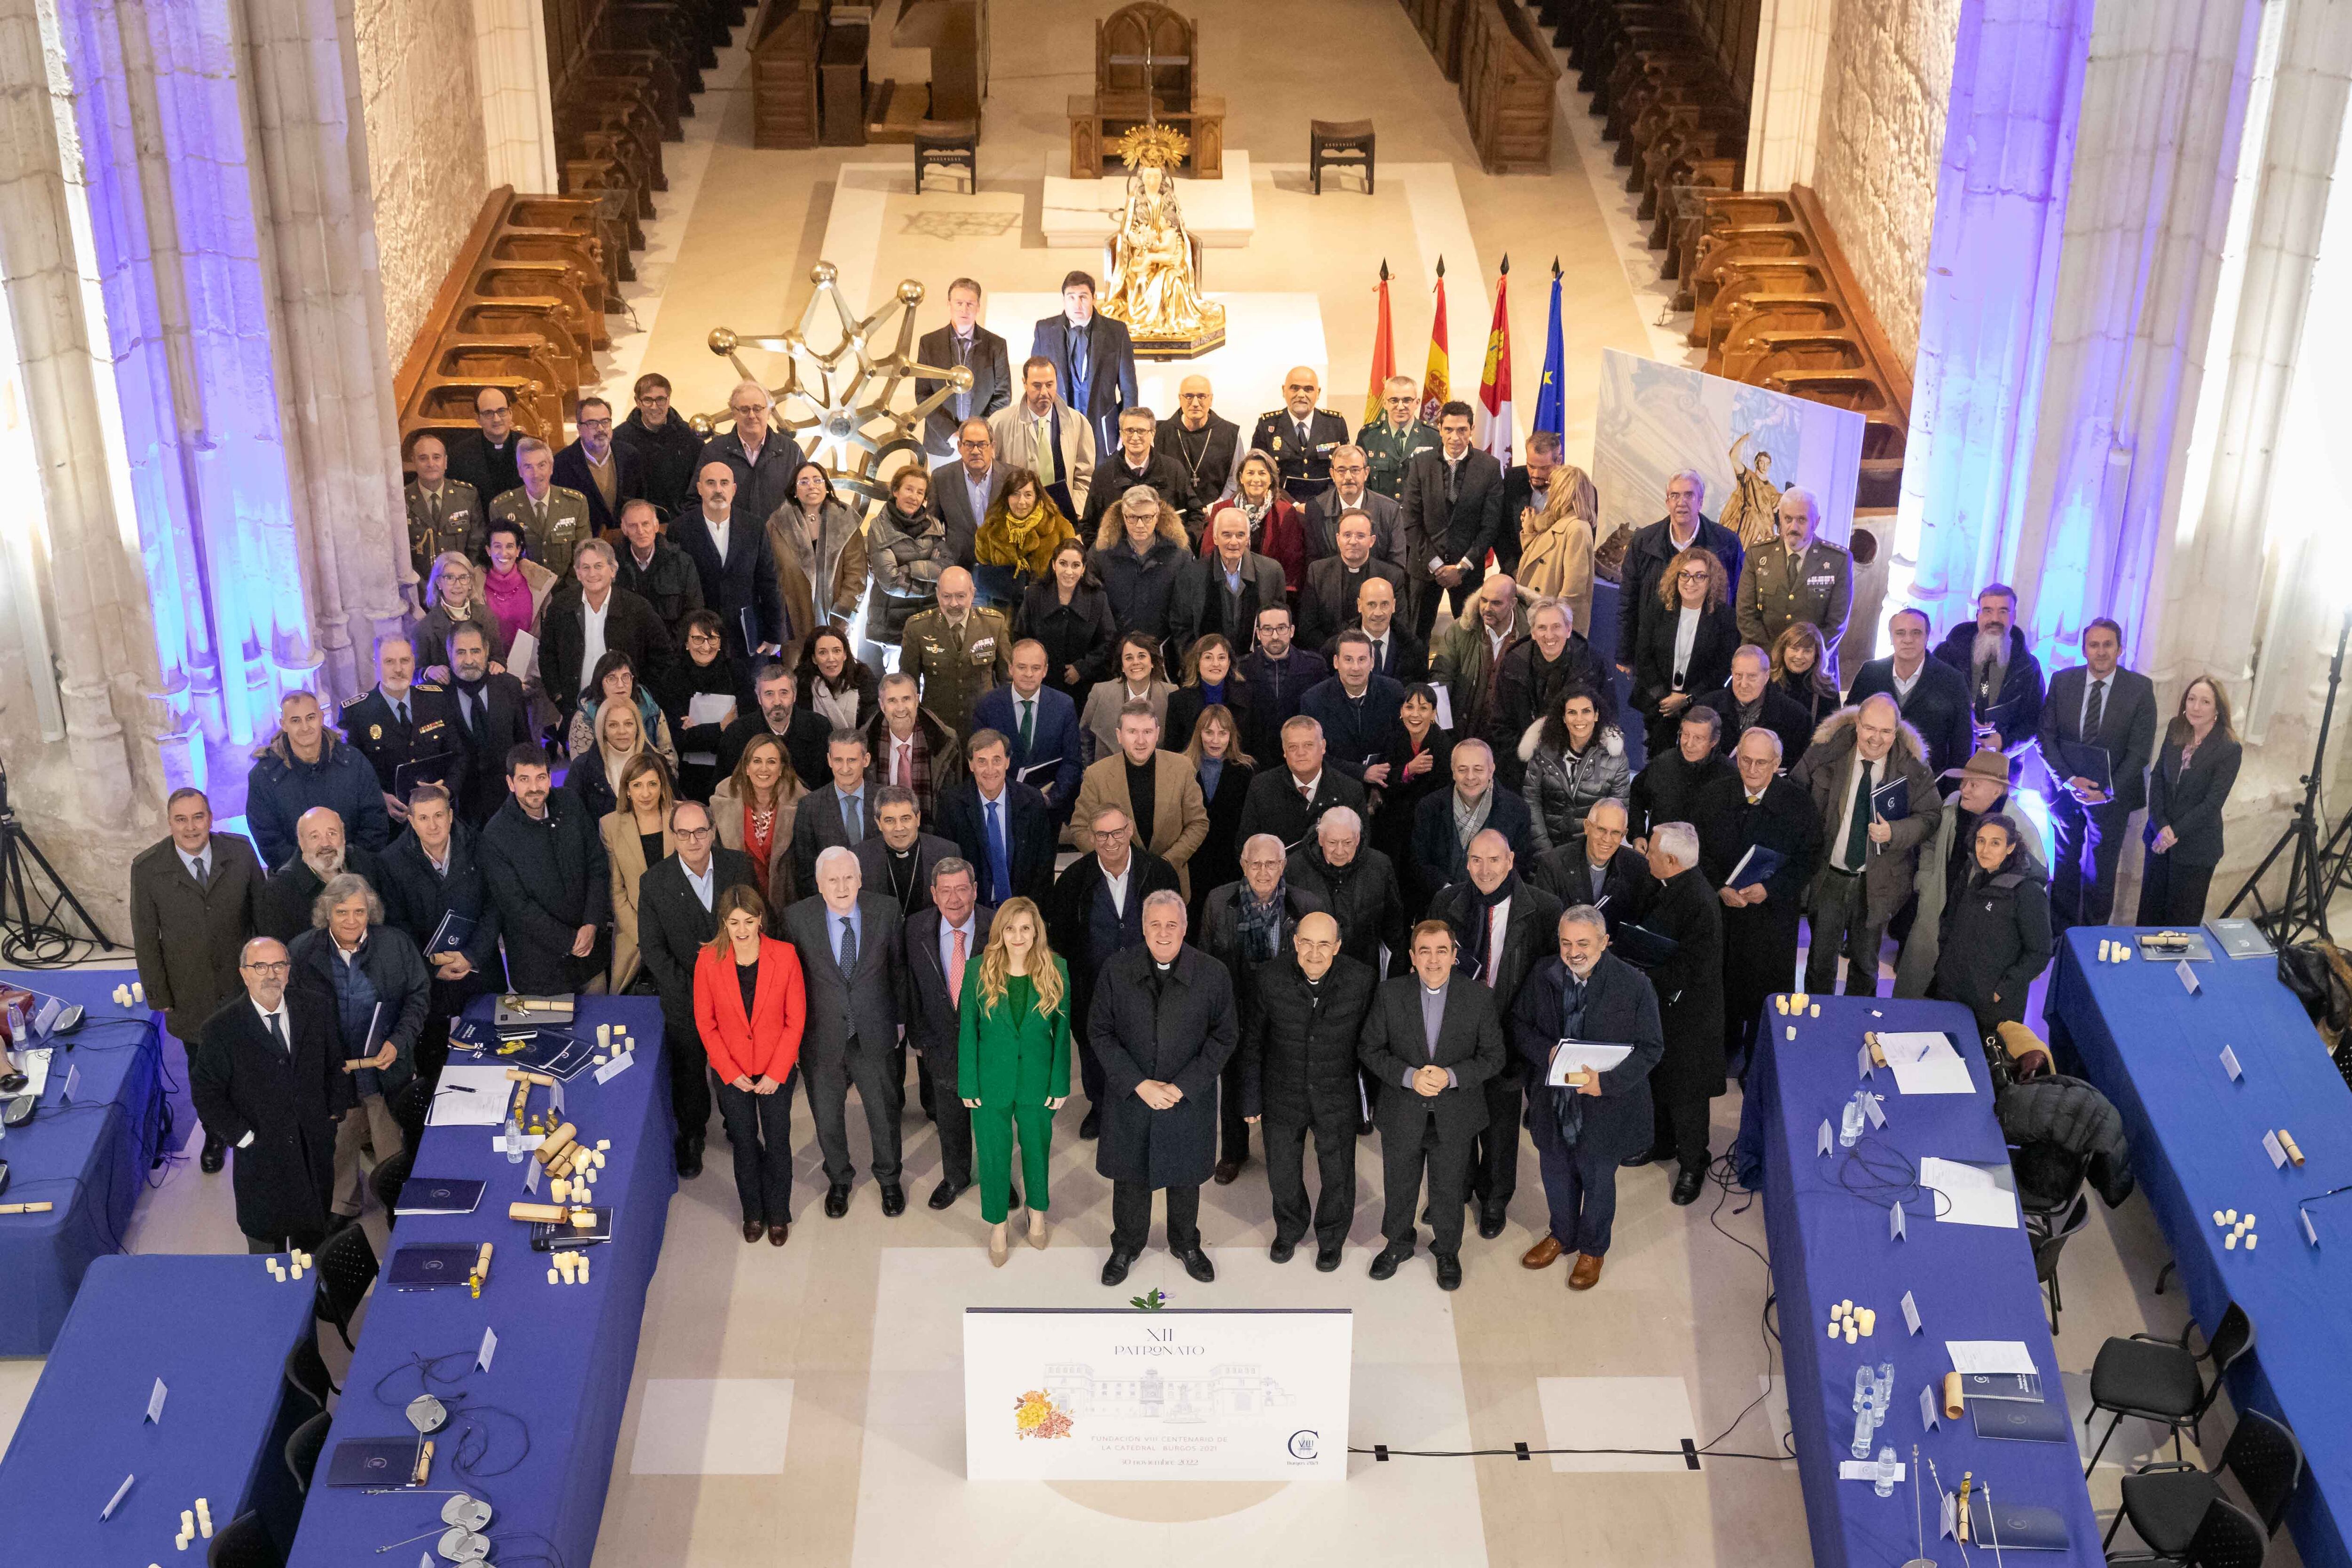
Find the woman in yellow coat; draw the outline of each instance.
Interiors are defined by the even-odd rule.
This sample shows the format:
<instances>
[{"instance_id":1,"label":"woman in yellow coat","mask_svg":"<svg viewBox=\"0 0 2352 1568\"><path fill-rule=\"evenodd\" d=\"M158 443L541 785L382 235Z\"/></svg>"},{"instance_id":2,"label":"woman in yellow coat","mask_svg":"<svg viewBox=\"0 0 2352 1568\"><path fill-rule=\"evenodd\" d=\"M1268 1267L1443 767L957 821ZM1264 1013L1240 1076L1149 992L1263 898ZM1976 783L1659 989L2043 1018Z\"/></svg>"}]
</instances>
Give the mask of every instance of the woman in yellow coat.
<instances>
[{"instance_id":1,"label":"woman in yellow coat","mask_svg":"<svg viewBox=\"0 0 2352 1568\"><path fill-rule=\"evenodd\" d=\"M1001 1268L1005 1260L1013 1131L1018 1127L1032 1247L1046 1246L1047 1171L1053 1118L1070 1094L1070 990L1066 966L1047 946L1045 921L1033 900L1013 897L998 909L982 954L969 960L960 991L959 1096L971 1111L975 1166L982 1194L982 1215L992 1226L989 1246L992 1263Z\"/></svg>"}]
</instances>

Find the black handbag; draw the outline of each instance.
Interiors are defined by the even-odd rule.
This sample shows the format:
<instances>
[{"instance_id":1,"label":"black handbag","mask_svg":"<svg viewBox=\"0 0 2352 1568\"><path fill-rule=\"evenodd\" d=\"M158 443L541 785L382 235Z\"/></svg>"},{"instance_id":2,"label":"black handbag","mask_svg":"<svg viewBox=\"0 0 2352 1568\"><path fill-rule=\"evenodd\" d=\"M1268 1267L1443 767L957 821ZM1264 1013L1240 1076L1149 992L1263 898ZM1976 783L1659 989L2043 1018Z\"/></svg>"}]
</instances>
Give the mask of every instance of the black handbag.
<instances>
[{"instance_id":1,"label":"black handbag","mask_svg":"<svg viewBox=\"0 0 2352 1568\"><path fill-rule=\"evenodd\" d=\"M2331 1058L2347 1087L2352 1087L2352 989L2340 956L2328 943L2308 942L2280 949L2276 968L2281 984L2297 997L2330 1047Z\"/></svg>"}]
</instances>

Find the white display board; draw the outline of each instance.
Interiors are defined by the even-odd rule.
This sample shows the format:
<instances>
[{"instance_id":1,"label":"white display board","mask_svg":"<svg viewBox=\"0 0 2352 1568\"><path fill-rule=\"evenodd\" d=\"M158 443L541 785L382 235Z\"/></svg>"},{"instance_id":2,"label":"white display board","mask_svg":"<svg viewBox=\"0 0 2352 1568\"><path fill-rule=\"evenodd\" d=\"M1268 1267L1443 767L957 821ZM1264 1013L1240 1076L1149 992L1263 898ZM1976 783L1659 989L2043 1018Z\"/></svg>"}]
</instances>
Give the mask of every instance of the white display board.
<instances>
[{"instance_id":1,"label":"white display board","mask_svg":"<svg viewBox=\"0 0 2352 1568\"><path fill-rule=\"evenodd\" d=\"M1234 1481L1345 1479L1353 1315L1347 1310L967 1309L963 1314L967 1478L973 1480L1214 1479Z\"/></svg>"}]
</instances>

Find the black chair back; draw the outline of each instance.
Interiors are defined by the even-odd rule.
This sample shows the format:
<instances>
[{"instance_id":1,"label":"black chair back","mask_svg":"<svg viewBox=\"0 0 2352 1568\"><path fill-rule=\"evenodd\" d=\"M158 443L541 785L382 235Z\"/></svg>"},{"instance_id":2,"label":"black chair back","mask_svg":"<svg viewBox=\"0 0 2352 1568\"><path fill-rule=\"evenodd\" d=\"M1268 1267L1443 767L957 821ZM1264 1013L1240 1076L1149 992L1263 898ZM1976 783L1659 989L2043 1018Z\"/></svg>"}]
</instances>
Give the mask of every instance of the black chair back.
<instances>
[{"instance_id":1,"label":"black chair back","mask_svg":"<svg viewBox=\"0 0 2352 1568\"><path fill-rule=\"evenodd\" d=\"M285 1462L300 1492L307 1495L318 1460L328 1438L332 1416L322 1411L305 1421L289 1436L284 1452Z\"/></svg>"},{"instance_id":2,"label":"black chair back","mask_svg":"<svg viewBox=\"0 0 2352 1568\"><path fill-rule=\"evenodd\" d=\"M257 1513L248 1510L215 1532L206 1553L206 1568L283 1568L284 1558Z\"/></svg>"},{"instance_id":3,"label":"black chair back","mask_svg":"<svg viewBox=\"0 0 2352 1568\"><path fill-rule=\"evenodd\" d=\"M379 1263L362 1226L353 1222L327 1240L316 1256L317 1286L314 1310L317 1318L333 1323L348 1349L353 1346L350 1332L351 1319L378 1272Z\"/></svg>"},{"instance_id":4,"label":"black chair back","mask_svg":"<svg viewBox=\"0 0 2352 1568\"><path fill-rule=\"evenodd\" d=\"M396 1205L401 1191L413 1171L417 1143L412 1140L396 1154L378 1163L370 1178L370 1187L384 1209L387 1229L396 1227Z\"/></svg>"},{"instance_id":5,"label":"black chair back","mask_svg":"<svg viewBox=\"0 0 2352 1568\"><path fill-rule=\"evenodd\" d=\"M2276 1534L2286 1505L2303 1477L2305 1461L2298 1441L2288 1426L2257 1411L2242 1410L2222 1455L2221 1467L2234 1474L2260 1518L2266 1534Z\"/></svg>"},{"instance_id":6,"label":"black chair back","mask_svg":"<svg viewBox=\"0 0 2352 1568\"><path fill-rule=\"evenodd\" d=\"M2255 1342L2255 1328L2241 1306L2231 1301L2209 1342L2206 1356L2212 1363L2213 1374L2200 1407L2200 1414L2210 1405L2230 1368L2252 1351Z\"/></svg>"},{"instance_id":7,"label":"black chair back","mask_svg":"<svg viewBox=\"0 0 2352 1568\"><path fill-rule=\"evenodd\" d=\"M284 1377L287 1384L318 1411L328 1409L331 1397L340 1392L319 1349L314 1327L306 1327L306 1331L289 1353L284 1365Z\"/></svg>"},{"instance_id":8,"label":"black chair back","mask_svg":"<svg viewBox=\"0 0 2352 1568\"><path fill-rule=\"evenodd\" d=\"M2267 1536L2255 1520L2224 1499L2217 1498L2210 1502L2187 1552L2188 1568L2259 1568L2266 1553Z\"/></svg>"},{"instance_id":9,"label":"black chair back","mask_svg":"<svg viewBox=\"0 0 2352 1568\"><path fill-rule=\"evenodd\" d=\"M2011 1155L2020 1205L2028 1221L2046 1221L2064 1212L2082 1188L2087 1166L2086 1159L2052 1143L2038 1141L2019 1146Z\"/></svg>"},{"instance_id":10,"label":"black chair back","mask_svg":"<svg viewBox=\"0 0 2352 1568\"><path fill-rule=\"evenodd\" d=\"M2071 1237L2086 1226L2089 1215L2089 1195L2078 1192L2063 1222L2046 1235L2033 1235L2032 1244L2038 1281L2043 1285L2053 1338L2059 1331L2059 1319L2063 1302L2056 1277L2060 1257Z\"/></svg>"},{"instance_id":11,"label":"black chair back","mask_svg":"<svg viewBox=\"0 0 2352 1568\"><path fill-rule=\"evenodd\" d=\"M390 1107L391 1113L403 1133L405 1147L413 1151L421 1142L432 1102L434 1084L424 1073L418 1073L394 1096Z\"/></svg>"}]
</instances>

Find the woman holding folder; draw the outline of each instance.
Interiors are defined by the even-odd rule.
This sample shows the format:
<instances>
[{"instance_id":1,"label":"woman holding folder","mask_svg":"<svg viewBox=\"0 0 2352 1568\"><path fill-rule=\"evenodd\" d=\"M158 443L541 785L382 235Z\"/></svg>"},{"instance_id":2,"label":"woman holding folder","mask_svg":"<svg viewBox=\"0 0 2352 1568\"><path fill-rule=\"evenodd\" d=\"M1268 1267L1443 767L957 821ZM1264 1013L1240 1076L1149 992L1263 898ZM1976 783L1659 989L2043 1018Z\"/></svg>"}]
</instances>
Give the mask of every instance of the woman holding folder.
<instances>
[{"instance_id":1,"label":"woman holding folder","mask_svg":"<svg viewBox=\"0 0 2352 1568\"><path fill-rule=\"evenodd\" d=\"M787 1242L792 1177L791 1127L792 1089L805 1016L804 984L797 953L790 944L762 934L767 907L756 890L740 884L722 890L715 900L716 932L697 957L693 991L698 1034L719 1085L718 1099L733 1158L745 1243L755 1244L763 1234L775 1247Z\"/></svg>"},{"instance_id":2,"label":"woman holding folder","mask_svg":"<svg viewBox=\"0 0 2352 1568\"><path fill-rule=\"evenodd\" d=\"M982 1216L992 1226L988 1246L992 1265L1002 1268L1006 1258L1011 1164L1014 1131L1018 1130L1029 1215L1028 1240L1034 1248L1046 1246L1047 1179L1053 1117L1070 1094L1070 987L1066 966L1047 946L1045 921L1034 900L1016 896L999 907L982 955L968 961L959 991L958 1095L971 1111L974 1163L982 1194Z\"/></svg>"}]
</instances>

